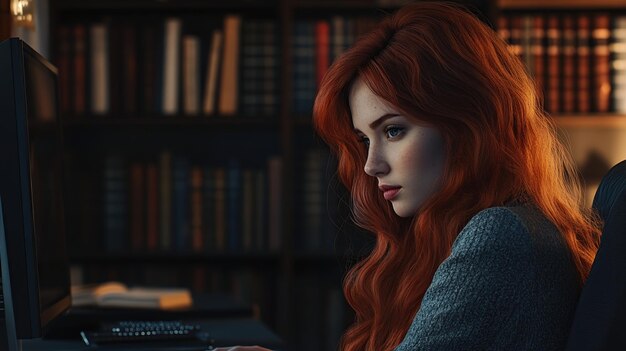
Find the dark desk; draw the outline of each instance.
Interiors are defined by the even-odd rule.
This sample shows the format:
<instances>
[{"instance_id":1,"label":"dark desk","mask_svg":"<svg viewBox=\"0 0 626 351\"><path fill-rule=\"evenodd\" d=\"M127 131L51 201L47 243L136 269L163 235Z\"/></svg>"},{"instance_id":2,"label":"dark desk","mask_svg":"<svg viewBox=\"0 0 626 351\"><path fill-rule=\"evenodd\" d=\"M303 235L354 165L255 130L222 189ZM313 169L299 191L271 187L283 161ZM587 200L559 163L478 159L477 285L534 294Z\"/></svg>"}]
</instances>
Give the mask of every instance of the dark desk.
<instances>
[{"instance_id":1,"label":"dark desk","mask_svg":"<svg viewBox=\"0 0 626 351\"><path fill-rule=\"evenodd\" d=\"M282 350L284 346L280 338L259 321L251 318L225 318L221 319L196 320L204 330L208 331L215 340L215 346L252 345L259 345L274 350ZM139 344L131 346L113 346L91 347L85 346L78 336L76 338L65 340L49 340L45 339L29 340L23 341L23 351L65 351L88 350L113 350L118 351L122 350L143 351L154 350L154 348L146 349ZM199 347L193 348L180 346L163 349L159 348L159 350L177 351L200 351Z\"/></svg>"},{"instance_id":2,"label":"dark desk","mask_svg":"<svg viewBox=\"0 0 626 351\"><path fill-rule=\"evenodd\" d=\"M124 346L89 347L84 345L79 335L80 330L92 330L97 327L99 323L123 320L177 320L190 321L201 326L203 330L207 331L215 341L215 346L258 345L274 350L284 350L284 345L280 338L261 322L253 318L251 307L223 294L193 294L193 307L182 310L165 311L161 310L82 307L73 308L64 316L53 325L49 331L54 337L50 338L23 341L23 351L32 351L117 350L154 350L154 348L145 348L138 344L132 347ZM182 346L178 347L167 348L168 351L199 351L199 347L191 348Z\"/></svg>"}]
</instances>

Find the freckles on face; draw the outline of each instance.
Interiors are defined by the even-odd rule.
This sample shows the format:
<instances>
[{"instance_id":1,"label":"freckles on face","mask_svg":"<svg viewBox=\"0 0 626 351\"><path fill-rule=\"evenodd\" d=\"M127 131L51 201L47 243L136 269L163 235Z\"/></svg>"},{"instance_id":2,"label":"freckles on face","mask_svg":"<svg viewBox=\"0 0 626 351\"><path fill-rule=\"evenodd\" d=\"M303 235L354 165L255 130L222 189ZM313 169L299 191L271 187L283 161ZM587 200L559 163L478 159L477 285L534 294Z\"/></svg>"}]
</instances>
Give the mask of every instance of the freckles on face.
<instances>
[{"instance_id":1,"label":"freckles on face","mask_svg":"<svg viewBox=\"0 0 626 351\"><path fill-rule=\"evenodd\" d=\"M374 94L362 80L358 79L351 88L350 103L353 125L358 137L362 140L367 151L367 161L363 168L366 174L377 178L379 186L388 186L394 189L381 192L381 196L391 203L397 215L403 217L409 217L416 214L424 202L438 189L445 161L444 143L441 134L436 128L427 126L414 118L405 116L396 109Z\"/></svg>"}]
</instances>

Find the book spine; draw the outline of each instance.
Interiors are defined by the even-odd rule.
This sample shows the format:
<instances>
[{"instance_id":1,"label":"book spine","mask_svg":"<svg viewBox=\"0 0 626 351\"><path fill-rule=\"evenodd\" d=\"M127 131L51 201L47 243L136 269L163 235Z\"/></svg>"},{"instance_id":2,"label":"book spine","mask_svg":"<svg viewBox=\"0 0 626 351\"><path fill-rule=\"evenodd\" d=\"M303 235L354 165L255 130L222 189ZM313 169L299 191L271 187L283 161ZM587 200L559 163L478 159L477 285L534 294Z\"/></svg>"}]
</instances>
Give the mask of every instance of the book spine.
<instances>
[{"instance_id":1,"label":"book spine","mask_svg":"<svg viewBox=\"0 0 626 351\"><path fill-rule=\"evenodd\" d=\"M316 59L316 86L319 87L324 76L330 65L330 24L325 20L319 20L315 22L315 37Z\"/></svg>"},{"instance_id":2,"label":"book spine","mask_svg":"<svg viewBox=\"0 0 626 351\"><path fill-rule=\"evenodd\" d=\"M243 252L250 252L253 248L253 236L254 214L253 215L254 207L254 190L253 171L250 169L243 170L242 189L242 209L241 214L242 240L241 244Z\"/></svg>"},{"instance_id":3,"label":"book spine","mask_svg":"<svg viewBox=\"0 0 626 351\"><path fill-rule=\"evenodd\" d=\"M293 103L295 115L305 116L310 114L313 108L313 101L315 94L316 84L315 69L315 55L314 24L312 21L304 20L297 20L294 26L294 44L293 53L294 57L293 82L293 86L294 90L293 95L294 102Z\"/></svg>"},{"instance_id":4,"label":"book spine","mask_svg":"<svg viewBox=\"0 0 626 351\"><path fill-rule=\"evenodd\" d=\"M261 22L254 20L250 20L242 23L241 32L242 30L241 47L241 72L242 82L246 82L241 87L241 102L242 114L248 116L253 116L258 113L261 102L261 93L263 86L261 78L263 61L262 43Z\"/></svg>"},{"instance_id":5,"label":"book spine","mask_svg":"<svg viewBox=\"0 0 626 351\"><path fill-rule=\"evenodd\" d=\"M84 24L79 24L74 27L74 60L73 64L74 72L74 92L75 90L74 99L74 114L80 116L85 114L86 110L86 82L87 74L86 70L87 62L87 47L86 28Z\"/></svg>"},{"instance_id":6,"label":"book spine","mask_svg":"<svg viewBox=\"0 0 626 351\"><path fill-rule=\"evenodd\" d=\"M172 157L170 151L165 152L161 153L159 162L160 172L160 197L159 201L160 205L160 233L159 240L161 250L171 250L171 238L172 198Z\"/></svg>"},{"instance_id":7,"label":"book spine","mask_svg":"<svg viewBox=\"0 0 626 351\"><path fill-rule=\"evenodd\" d=\"M271 157L268 161L269 195L268 193L269 205L269 212L268 249L272 252L277 252L280 250L282 243L282 201L282 179L283 165L281 157Z\"/></svg>"},{"instance_id":8,"label":"book spine","mask_svg":"<svg viewBox=\"0 0 626 351\"><path fill-rule=\"evenodd\" d=\"M215 102L217 91L216 92L220 63L220 58L222 54L222 45L223 35L221 30L214 30L212 34L211 47L209 56L207 74L205 82L206 82L203 109L203 113L206 115L212 115L215 111Z\"/></svg>"},{"instance_id":9,"label":"book spine","mask_svg":"<svg viewBox=\"0 0 626 351\"><path fill-rule=\"evenodd\" d=\"M565 15L562 19L563 28L562 57L562 100L562 112L567 113L572 113L575 111L576 99L576 89L575 85L576 81L576 67L575 63L576 41L575 20L572 15Z\"/></svg>"},{"instance_id":10,"label":"book spine","mask_svg":"<svg viewBox=\"0 0 626 351\"><path fill-rule=\"evenodd\" d=\"M104 162L104 208L105 238L106 251L110 253L117 253L124 252L128 247L128 191L127 187L128 177L128 172L124 161L121 157L113 155L106 155Z\"/></svg>"},{"instance_id":11,"label":"book spine","mask_svg":"<svg viewBox=\"0 0 626 351\"><path fill-rule=\"evenodd\" d=\"M241 220L241 211L242 207L241 202L241 167L238 162L233 160L229 165L228 169L227 188L227 221L228 249L233 252L238 252L241 248L241 228L240 224Z\"/></svg>"},{"instance_id":12,"label":"book spine","mask_svg":"<svg viewBox=\"0 0 626 351\"><path fill-rule=\"evenodd\" d=\"M595 112L604 113L608 112L610 107L611 82L610 81L610 51L609 47L610 31L610 16L607 14L597 14L594 18L592 34L593 46L593 67L594 69L592 90L595 94L592 96L594 104L594 108Z\"/></svg>"},{"instance_id":13,"label":"book spine","mask_svg":"<svg viewBox=\"0 0 626 351\"><path fill-rule=\"evenodd\" d=\"M182 22L177 18L170 18L165 21L165 26L163 70L163 83L162 90L163 98L162 113L168 115L173 115L178 113L178 108L180 72L180 54Z\"/></svg>"},{"instance_id":14,"label":"book spine","mask_svg":"<svg viewBox=\"0 0 626 351\"><path fill-rule=\"evenodd\" d=\"M266 116L273 116L278 113L278 88L280 76L279 61L280 61L276 25L274 21L262 21L262 30L263 34L262 41L262 48L263 56L261 72L262 76L261 105L260 111Z\"/></svg>"},{"instance_id":15,"label":"book spine","mask_svg":"<svg viewBox=\"0 0 626 351\"><path fill-rule=\"evenodd\" d=\"M133 162L130 167L130 229L131 249L134 251L140 251L145 249L145 243L144 226L145 220L144 211L146 203L144 203L145 197L144 191L145 189L145 183L144 166L137 162Z\"/></svg>"},{"instance_id":16,"label":"book spine","mask_svg":"<svg viewBox=\"0 0 626 351\"><path fill-rule=\"evenodd\" d=\"M147 166L146 173L146 202L147 206L146 223L146 249L150 252L158 251L159 245L159 189L158 168L156 164L151 163Z\"/></svg>"},{"instance_id":17,"label":"book spine","mask_svg":"<svg viewBox=\"0 0 626 351\"><path fill-rule=\"evenodd\" d=\"M91 97L92 113L98 115L103 115L109 113L110 104L109 91L109 64L108 27L104 24L95 24L90 27L91 45Z\"/></svg>"},{"instance_id":18,"label":"book spine","mask_svg":"<svg viewBox=\"0 0 626 351\"><path fill-rule=\"evenodd\" d=\"M144 26L141 30L142 39L140 44L141 48L140 53L142 54L141 65L138 67L141 72L141 83L139 91L140 92L141 112L145 115L154 115L156 112L156 88L157 66L157 57L160 52L157 48L157 33L155 28L151 26Z\"/></svg>"},{"instance_id":19,"label":"book spine","mask_svg":"<svg viewBox=\"0 0 626 351\"><path fill-rule=\"evenodd\" d=\"M198 166L192 166L191 171L191 200L190 205L192 249L195 252L201 252L204 250L203 219L204 208L203 195L203 177L202 168Z\"/></svg>"},{"instance_id":20,"label":"book spine","mask_svg":"<svg viewBox=\"0 0 626 351\"><path fill-rule=\"evenodd\" d=\"M614 18L613 33L614 41L612 45L612 67L614 71L613 78L614 87L613 88L613 102L615 113L626 113L626 16L621 15Z\"/></svg>"},{"instance_id":21,"label":"book spine","mask_svg":"<svg viewBox=\"0 0 626 351\"><path fill-rule=\"evenodd\" d=\"M172 228L172 235L175 240L175 249L181 252L188 251L191 247L190 228L188 216L189 212L190 176L188 160L182 156L176 156L173 161L173 177Z\"/></svg>"},{"instance_id":22,"label":"book spine","mask_svg":"<svg viewBox=\"0 0 626 351\"><path fill-rule=\"evenodd\" d=\"M137 82L138 71L137 52L137 39L136 41L137 32L134 26L130 24L126 24L123 28L122 56L123 68L122 93L123 111L127 116L134 117L138 111L137 106L137 91L138 87Z\"/></svg>"},{"instance_id":23,"label":"book spine","mask_svg":"<svg viewBox=\"0 0 626 351\"><path fill-rule=\"evenodd\" d=\"M254 221L255 225L255 243L254 248L259 252L266 250L267 246L267 210L268 206L267 197L267 178L266 173L262 170L258 170L254 172L255 180L255 217Z\"/></svg>"},{"instance_id":24,"label":"book spine","mask_svg":"<svg viewBox=\"0 0 626 351\"><path fill-rule=\"evenodd\" d=\"M215 175L215 248L221 252L225 251L226 247L226 181L226 170L222 166L215 169L214 177Z\"/></svg>"},{"instance_id":25,"label":"book spine","mask_svg":"<svg viewBox=\"0 0 626 351\"><path fill-rule=\"evenodd\" d=\"M222 63L222 70L219 100L219 113L225 116L237 114L238 100L238 80L240 41L241 17L237 15L229 15L224 18L224 47Z\"/></svg>"},{"instance_id":26,"label":"book spine","mask_svg":"<svg viewBox=\"0 0 626 351\"><path fill-rule=\"evenodd\" d=\"M590 16L587 14L580 14L577 18L577 66L577 111L581 113L589 113L591 110L591 96L590 92L591 86L591 78L590 73L591 69L590 34Z\"/></svg>"},{"instance_id":27,"label":"book spine","mask_svg":"<svg viewBox=\"0 0 626 351\"><path fill-rule=\"evenodd\" d=\"M187 115L198 115L200 107L200 69L199 65L200 55L200 40L198 37L190 35L185 35L183 38L183 87L184 113Z\"/></svg>"},{"instance_id":28,"label":"book spine","mask_svg":"<svg viewBox=\"0 0 626 351\"><path fill-rule=\"evenodd\" d=\"M209 166L205 166L203 172L203 195L204 211L203 218L205 243L204 248L207 252L215 251L216 239L216 206L215 183L215 172L213 168Z\"/></svg>"}]
</instances>

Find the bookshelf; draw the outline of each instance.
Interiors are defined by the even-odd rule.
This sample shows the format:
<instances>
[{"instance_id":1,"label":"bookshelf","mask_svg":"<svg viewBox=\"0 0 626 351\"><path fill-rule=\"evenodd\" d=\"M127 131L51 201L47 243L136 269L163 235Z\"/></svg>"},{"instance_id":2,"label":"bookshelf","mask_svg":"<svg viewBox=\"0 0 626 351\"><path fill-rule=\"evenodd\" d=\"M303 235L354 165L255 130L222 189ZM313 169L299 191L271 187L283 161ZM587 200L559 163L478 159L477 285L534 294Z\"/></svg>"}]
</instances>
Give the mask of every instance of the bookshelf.
<instances>
[{"instance_id":1,"label":"bookshelf","mask_svg":"<svg viewBox=\"0 0 626 351\"><path fill-rule=\"evenodd\" d=\"M51 58L61 69L61 93L68 180L68 228L73 276L80 281L119 279L127 283L187 286L196 291L229 293L254 306L262 320L286 340L293 350L335 349L340 335L353 317L342 298L341 279L350 266L366 255L373 240L349 222L348 196L334 176L334 162L322 142L312 133L311 109L320 74L327 65L358 36L406 1L358 0L327 1L297 0L163 1L146 0L122 1L51 0ZM472 5L496 30L499 17L596 13L626 14L626 6L620 0L524 1L506 0L461 2ZM570 133L581 165L593 143L575 141L592 133L595 139L621 140L620 131L626 132L626 115L610 107L606 112L551 112L559 129ZM238 87L221 87L226 39L225 17L239 19ZM166 90L167 35L179 39L180 52L172 65L179 68L176 89ZM223 34L217 65L212 109L205 110L207 84L216 30ZM223 88L233 90L239 99L226 110L219 107ZM610 163L626 154L613 153L606 161ZM195 100L184 99L195 85ZM185 73L192 66L198 80ZM320 47L328 54L320 59ZM98 86L107 77L107 87ZM258 62L248 66L246 59Z\"/></svg>"},{"instance_id":2,"label":"bookshelf","mask_svg":"<svg viewBox=\"0 0 626 351\"><path fill-rule=\"evenodd\" d=\"M546 109L554 119L560 136L568 147L578 167L585 189L585 204L590 206L601 177L613 165L626 158L623 140L626 140L626 110L625 105L626 93L624 82L626 71L623 63L626 56L622 43L626 42L626 3L618 0L559 0L549 1L523 0L496 0L494 14L498 24L497 29L509 46L526 64L531 74L541 73L535 78L542 82L542 92Z\"/></svg>"}]
</instances>

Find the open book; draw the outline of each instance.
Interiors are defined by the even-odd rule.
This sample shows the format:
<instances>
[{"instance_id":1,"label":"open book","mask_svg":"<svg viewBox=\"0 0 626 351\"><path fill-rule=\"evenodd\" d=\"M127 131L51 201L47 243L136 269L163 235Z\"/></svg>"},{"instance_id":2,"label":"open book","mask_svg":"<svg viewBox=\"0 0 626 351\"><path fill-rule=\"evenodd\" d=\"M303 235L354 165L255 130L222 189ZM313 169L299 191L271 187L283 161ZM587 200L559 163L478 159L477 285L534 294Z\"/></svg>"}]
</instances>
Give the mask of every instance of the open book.
<instances>
[{"instance_id":1,"label":"open book","mask_svg":"<svg viewBox=\"0 0 626 351\"><path fill-rule=\"evenodd\" d=\"M72 287L72 306L88 306L86 305L96 306L130 308L173 309L186 308L192 306L192 299L189 290L181 288L153 288L137 287L129 288L125 285L119 282L107 282L102 284Z\"/></svg>"}]
</instances>

